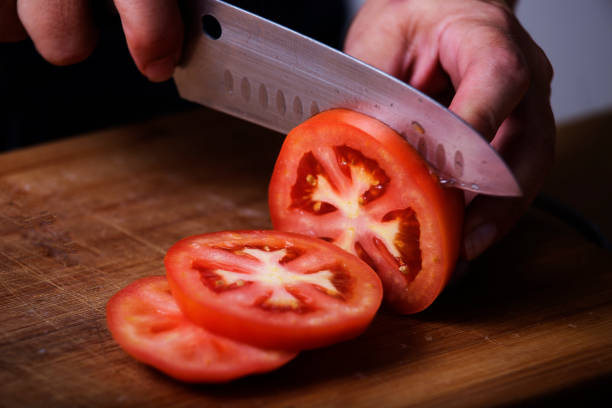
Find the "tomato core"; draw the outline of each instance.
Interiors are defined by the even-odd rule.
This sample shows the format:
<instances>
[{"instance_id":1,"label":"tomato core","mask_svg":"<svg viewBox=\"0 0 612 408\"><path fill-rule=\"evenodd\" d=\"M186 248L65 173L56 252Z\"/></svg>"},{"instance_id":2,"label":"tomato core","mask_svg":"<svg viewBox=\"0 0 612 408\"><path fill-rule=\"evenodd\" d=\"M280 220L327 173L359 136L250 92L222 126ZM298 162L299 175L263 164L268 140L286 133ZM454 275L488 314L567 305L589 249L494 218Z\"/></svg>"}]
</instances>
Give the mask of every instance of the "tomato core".
<instances>
[{"instance_id":1,"label":"tomato core","mask_svg":"<svg viewBox=\"0 0 612 408\"><path fill-rule=\"evenodd\" d=\"M186 237L169 249L165 262L170 287L182 311L194 322L218 334L264 348L295 350L310 349L353 338L364 330L374 316L382 299L382 284L376 273L361 260L329 243L308 236L276 231L228 231Z\"/></svg>"},{"instance_id":2,"label":"tomato core","mask_svg":"<svg viewBox=\"0 0 612 408\"><path fill-rule=\"evenodd\" d=\"M415 212L410 208L394 210L387 213L380 219L375 219L368 213L367 208L385 195L390 178L376 161L368 157L359 151L345 145L332 147L335 159L324 165L315 156L312 151L306 152L302 157L298 166L296 181L291 190L291 207L321 216L333 212L340 211L346 220L341 235L334 237L320 237L338 245L359 257L375 269L374 262L362 242L369 239L372 245L388 255L408 282L413 281L421 269L421 251L419 245L420 228ZM335 166L334 173L342 175L349 186L348 191L341 192L324 168L327 166Z\"/></svg>"},{"instance_id":3,"label":"tomato core","mask_svg":"<svg viewBox=\"0 0 612 408\"><path fill-rule=\"evenodd\" d=\"M257 267L232 269L217 268L201 265L197 260L193 262L192 267L199 271L202 284L216 293L238 290L250 285L256 285L262 294L255 298L252 305L268 311L279 312L291 312L299 314L304 314L318 310L311 300L301 289L302 284L311 284L316 290L342 301L350 293L351 283L350 275L339 265L305 273L297 273L286 267L286 264L302 255L302 251L292 247L283 247L271 248L267 246L234 246L230 248L215 247L239 256L244 256L257 261Z\"/></svg>"}]
</instances>

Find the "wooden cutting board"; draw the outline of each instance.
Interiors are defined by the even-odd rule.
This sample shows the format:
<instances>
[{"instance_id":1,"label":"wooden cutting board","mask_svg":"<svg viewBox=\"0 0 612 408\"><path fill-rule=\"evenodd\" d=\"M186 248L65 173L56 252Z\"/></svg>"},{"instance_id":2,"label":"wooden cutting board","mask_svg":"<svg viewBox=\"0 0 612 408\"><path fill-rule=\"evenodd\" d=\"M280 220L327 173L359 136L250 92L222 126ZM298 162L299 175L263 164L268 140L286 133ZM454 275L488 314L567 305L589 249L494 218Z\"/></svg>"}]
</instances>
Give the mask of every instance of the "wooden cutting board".
<instances>
[{"instance_id":1,"label":"wooden cutting board","mask_svg":"<svg viewBox=\"0 0 612 408\"><path fill-rule=\"evenodd\" d=\"M222 385L183 385L131 359L112 340L105 323L104 305L115 292L141 276L164 274L162 260L166 250L180 238L193 234L226 229L271 228L267 208L267 182L281 142L281 136L204 109L0 155L0 407L151 406L291 407L296 406L490 406L572 399L611 398L606 389L612 376L612 254L586 242L581 235L554 217L532 209L506 239L470 266L466 277L446 290L431 308L415 316L397 316L382 310L366 333L353 341L304 353L279 371Z\"/></svg>"}]
</instances>

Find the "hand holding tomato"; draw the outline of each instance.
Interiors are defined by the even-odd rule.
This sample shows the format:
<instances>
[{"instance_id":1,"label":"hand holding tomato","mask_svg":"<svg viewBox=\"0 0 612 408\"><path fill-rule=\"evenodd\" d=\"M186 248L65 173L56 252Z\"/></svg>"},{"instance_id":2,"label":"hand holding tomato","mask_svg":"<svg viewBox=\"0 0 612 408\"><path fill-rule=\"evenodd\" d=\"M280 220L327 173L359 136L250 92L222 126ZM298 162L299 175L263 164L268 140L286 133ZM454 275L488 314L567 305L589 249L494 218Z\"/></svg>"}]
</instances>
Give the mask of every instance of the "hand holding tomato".
<instances>
[{"instance_id":1,"label":"hand holding tomato","mask_svg":"<svg viewBox=\"0 0 612 408\"><path fill-rule=\"evenodd\" d=\"M463 251L467 259L475 258L511 228L536 195L552 165L554 149L555 126L550 104L551 65L545 55L521 26L506 3L500 0L408 0L399 2L390 0L368 0L355 19L348 33L345 45L346 52L407 82L419 89L440 99L453 95L449 108L465 120L491 142L511 168L523 190L523 198L501 198L477 196L468 205L465 219Z\"/></svg>"}]
</instances>

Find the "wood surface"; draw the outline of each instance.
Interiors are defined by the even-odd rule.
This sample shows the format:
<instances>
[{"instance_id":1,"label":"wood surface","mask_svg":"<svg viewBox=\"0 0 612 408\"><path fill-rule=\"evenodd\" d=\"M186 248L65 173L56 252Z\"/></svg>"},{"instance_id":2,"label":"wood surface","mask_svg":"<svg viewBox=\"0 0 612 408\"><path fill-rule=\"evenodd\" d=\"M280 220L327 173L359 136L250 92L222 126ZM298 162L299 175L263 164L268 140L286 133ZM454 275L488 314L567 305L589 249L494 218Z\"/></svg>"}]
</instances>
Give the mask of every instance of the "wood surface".
<instances>
[{"instance_id":1,"label":"wood surface","mask_svg":"<svg viewBox=\"0 0 612 408\"><path fill-rule=\"evenodd\" d=\"M105 303L118 290L141 276L164 274L163 255L175 241L192 234L228 229L271 228L267 208L267 181L282 140L279 135L208 110L199 110L0 155L0 407L82 407L103 406L310 407L498 406L572 399L583 402L611 396L606 391L612 377L612 256L556 218L536 210L529 211L510 235L468 268L466 276L449 287L429 310L413 316L397 316L383 309L365 334L354 340L323 349L306 352L278 371L221 385L189 385L177 382L127 356L112 340L105 323Z\"/></svg>"}]
</instances>

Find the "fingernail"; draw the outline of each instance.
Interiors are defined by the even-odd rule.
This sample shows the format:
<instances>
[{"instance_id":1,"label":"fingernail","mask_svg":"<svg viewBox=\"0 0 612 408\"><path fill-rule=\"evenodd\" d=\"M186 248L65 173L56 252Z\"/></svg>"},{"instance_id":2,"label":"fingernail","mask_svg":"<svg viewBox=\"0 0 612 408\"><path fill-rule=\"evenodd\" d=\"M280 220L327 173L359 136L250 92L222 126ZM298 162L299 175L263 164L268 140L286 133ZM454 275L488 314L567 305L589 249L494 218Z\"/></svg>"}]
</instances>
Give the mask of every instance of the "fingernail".
<instances>
[{"instance_id":1,"label":"fingernail","mask_svg":"<svg viewBox=\"0 0 612 408\"><path fill-rule=\"evenodd\" d=\"M144 72L148 79L154 82L161 82L169 79L172 75L174 70L175 64L175 59L171 57L166 57L154 61L146 65L144 69Z\"/></svg>"},{"instance_id":2,"label":"fingernail","mask_svg":"<svg viewBox=\"0 0 612 408\"><path fill-rule=\"evenodd\" d=\"M468 261L477 257L489 247L494 241L497 235L497 229L495 225L491 223L485 223L476 228L465 238L464 245L465 254Z\"/></svg>"}]
</instances>

